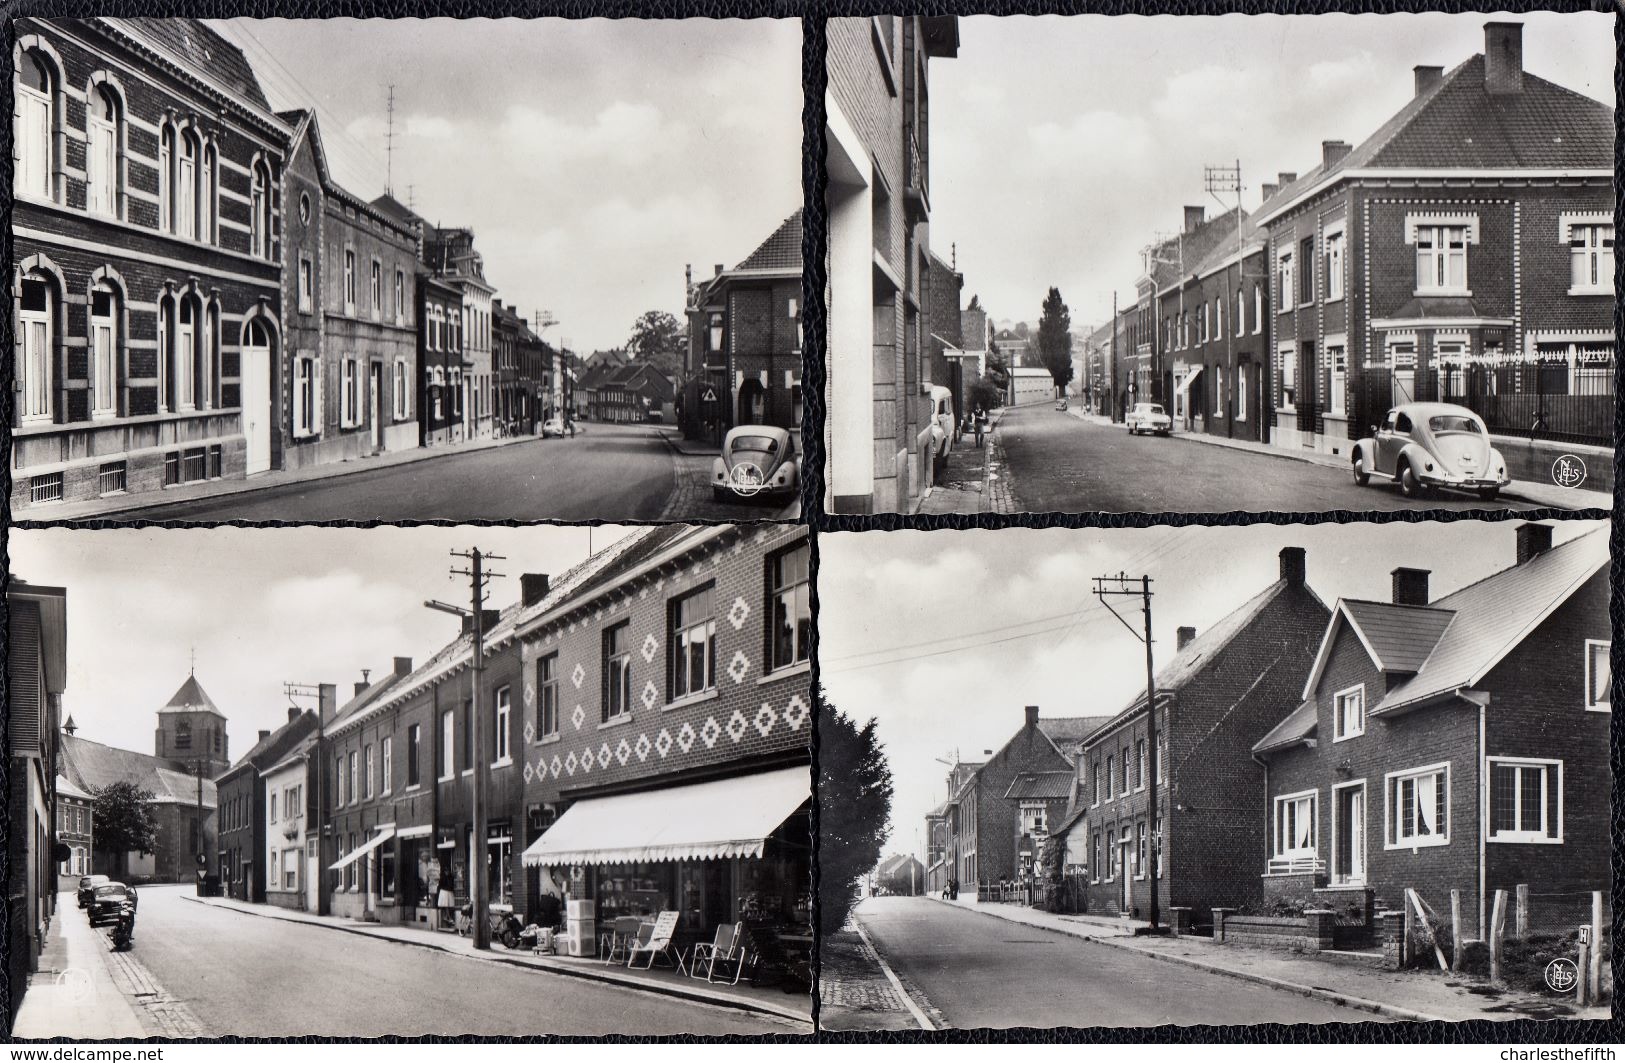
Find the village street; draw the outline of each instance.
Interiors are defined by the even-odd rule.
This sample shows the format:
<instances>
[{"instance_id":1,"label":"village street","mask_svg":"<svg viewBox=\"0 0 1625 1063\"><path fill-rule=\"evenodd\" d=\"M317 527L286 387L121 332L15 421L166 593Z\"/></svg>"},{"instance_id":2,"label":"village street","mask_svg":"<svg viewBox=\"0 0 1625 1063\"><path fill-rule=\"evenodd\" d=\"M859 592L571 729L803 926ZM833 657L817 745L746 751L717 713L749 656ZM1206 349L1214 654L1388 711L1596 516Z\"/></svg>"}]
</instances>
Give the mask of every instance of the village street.
<instances>
[{"instance_id":1,"label":"village street","mask_svg":"<svg viewBox=\"0 0 1625 1063\"><path fill-rule=\"evenodd\" d=\"M1130 436L1125 428L1063 414L1047 403L1008 408L998 424L997 437L1017 512L1193 512L1266 511L1283 512L1436 510L1523 510L1530 506L1509 497L1487 503L1467 493L1444 491L1417 501L1404 498L1395 485L1375 478L1368 487L1356 487L1348 471L1179 437Z\"/></svg>"},{"instance_id":2,"label":"village street","mask_svg":"<svg viewBox=\"0 0 1625 1063\"><path fill-rule=\"evenodd\" d=\"M888 897L865 900L857 916L881 957L892 967L917 1004L949 1028L1069 1027L1281 1023L1376 1022L1373 1013L1306 998L1234 978L1184 967L1036 927L1023 926L927 898Z\"/></svg>"},{"instance_id":3,"label":"village street","mask_svg":"<svg viewBox=\"0 0 1625 1063\"><path fill-rule=\"evenodd\" d=\"M142 888L134 949L118 957L135 959L164 995L189 1011L206 1036L291 1037L300 1036L361 1037L471 1034L485 1036L692 1034L701 1035L804 1033L796 1024L735 1010L354 935L321 926L308 926L198 903L189 887L155 886ZM57 918L84 923L84 916L66 895Z\"/></svg>"},{"instance_id":4,"label":"village street","mask_svg":"<svg viewBox=\"0 0 1625 1063\"><path fill-rule=\"evenodd\" d=\"M226 520L271 521L464 521L766 519L784 516L784 502L753 499L714 503L708 488L713 454L678 451L673 430L644 425L579 423L576 438L532 439L405 463L386 462L369 469L363 459L355 471L317 477L268 480L263 487L244 491L240 482L233 491L107 514L107 518L199 522Z\"/></svg>"}]
</instances>

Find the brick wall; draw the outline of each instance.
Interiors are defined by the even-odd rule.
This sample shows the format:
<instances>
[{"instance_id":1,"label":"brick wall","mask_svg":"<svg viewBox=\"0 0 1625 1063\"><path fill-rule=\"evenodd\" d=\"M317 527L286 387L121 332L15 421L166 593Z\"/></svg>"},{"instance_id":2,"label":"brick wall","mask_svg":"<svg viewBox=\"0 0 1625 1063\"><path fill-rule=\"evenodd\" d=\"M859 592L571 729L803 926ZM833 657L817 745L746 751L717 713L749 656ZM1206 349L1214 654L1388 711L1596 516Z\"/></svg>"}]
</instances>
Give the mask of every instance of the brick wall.
<instances>
[{"instance_id":1,"label":"brick wall","mask_svg":"<svg viewBox=\"0 0 1625 1063\"><path fill-rule=\"evenodd\" d=\"M1072 766L1056 749L1053 742L1035 725L1025 725L979 770L975 787L975 846L978 876L981 882L997 882L1002 878L1016 879L1019 874L1018 844L1020 836L1019 801L1005 799L1004 795L1017 775L1026 772L1070 771Z\"/></svg>"}]
</instances>

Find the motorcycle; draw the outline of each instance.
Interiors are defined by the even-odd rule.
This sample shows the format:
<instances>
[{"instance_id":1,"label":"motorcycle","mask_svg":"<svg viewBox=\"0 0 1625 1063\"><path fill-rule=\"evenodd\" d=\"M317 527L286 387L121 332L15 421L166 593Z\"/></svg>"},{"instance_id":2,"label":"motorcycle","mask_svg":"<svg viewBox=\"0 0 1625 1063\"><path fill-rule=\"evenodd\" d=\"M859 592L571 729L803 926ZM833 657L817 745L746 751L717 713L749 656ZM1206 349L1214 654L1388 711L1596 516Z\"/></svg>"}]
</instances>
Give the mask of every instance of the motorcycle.
<instances>
[{"instance_id":1,"label":"motorcycle","mask_svg":"<svg viewBox=\"0 0 1625 1063\"><path fill-rule=\"evenodd\" d=\"M126 903L120 905L110 935L114 951L122 951L131 948L135 918L135 909L133 905Z\"/></svg>"}]
</instances>

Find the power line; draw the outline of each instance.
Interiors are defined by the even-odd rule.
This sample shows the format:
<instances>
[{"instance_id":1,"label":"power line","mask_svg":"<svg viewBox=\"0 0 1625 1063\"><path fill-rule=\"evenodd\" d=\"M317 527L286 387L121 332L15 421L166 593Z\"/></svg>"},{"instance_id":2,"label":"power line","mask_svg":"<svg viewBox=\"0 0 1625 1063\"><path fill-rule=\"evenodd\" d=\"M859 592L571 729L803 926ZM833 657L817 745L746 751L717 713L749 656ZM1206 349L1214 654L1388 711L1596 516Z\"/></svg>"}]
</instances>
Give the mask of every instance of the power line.
<instances>
[{"instance_id":1,"label":"power line","mask_svg":"<svg viewBox=\"0 0 1625 1063\"><path fill-rule=\"evenodd\" d=\"M924 640L916 643L905 644L822 659L826 663L841 662L865 657L924 647L997 633L1068 618L1074 615L1071 611L1021 622L980 629L957 635Z\"/></svg>"},{"instance_id":2,"label":"power line","mask_svg":"<svg viewBox=\"0 0 1625 1063\"><path fill-rule=\"evenodd\" d=\"M823 666L822 671L831 673L848 672L883 666L901 664L916 660L1006 644L1050 633L1061 628L1057 627L1041 629L1037 631L1013 635L970 646L956 646L928 652L907 655L892 659L831 668ZM1106 617L1095 617L1083 623L1084 628L1103 621Z\"/></svg>"}]
</instances>

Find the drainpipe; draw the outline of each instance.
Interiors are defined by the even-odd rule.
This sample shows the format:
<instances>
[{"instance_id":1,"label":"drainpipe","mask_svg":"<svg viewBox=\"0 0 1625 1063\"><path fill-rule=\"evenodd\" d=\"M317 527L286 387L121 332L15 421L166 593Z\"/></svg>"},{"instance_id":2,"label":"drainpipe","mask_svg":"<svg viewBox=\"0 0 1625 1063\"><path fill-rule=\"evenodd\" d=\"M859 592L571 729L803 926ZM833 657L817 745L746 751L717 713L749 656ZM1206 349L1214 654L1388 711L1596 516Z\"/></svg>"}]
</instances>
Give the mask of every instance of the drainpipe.
<instances>
[{"instance_id":1,"label":"drainpipe","mask_svg":"<svg viewBox=\"0 0 1625 1063\"><path fill-rule=\"evenodd\" d=\"M1456 692L1459 697L1479 707L1478 754L1475 770L1478 774L1479 818L1478 845L1478 905L1479 939L1488 941L1486 909L1487 885L1487 839L1489 828L1487 753L1487 709L1490 698L1488 692L1470 691L1458 688Z\"/></svg>"}]
</instances>

